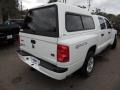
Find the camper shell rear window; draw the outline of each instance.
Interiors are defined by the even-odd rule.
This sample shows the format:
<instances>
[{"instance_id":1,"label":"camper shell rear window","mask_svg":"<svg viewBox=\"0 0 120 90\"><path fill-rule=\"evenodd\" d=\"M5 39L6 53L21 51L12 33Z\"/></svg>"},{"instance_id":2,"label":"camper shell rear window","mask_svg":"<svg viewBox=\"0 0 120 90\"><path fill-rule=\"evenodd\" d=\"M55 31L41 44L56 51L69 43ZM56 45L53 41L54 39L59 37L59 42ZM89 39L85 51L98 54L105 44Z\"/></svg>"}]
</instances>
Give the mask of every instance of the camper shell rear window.
<instances>
[{"instance_id":1,"label":"camper shell rear window","mask_svg":"<svg viewBox=\"0 0 120 90\"><path fill-rule=\"evenodd\" d=\"M45 36L52 37L59 37L59 33L58 20L58 12L57 5L50 5L52 6L47 6L39 8L29 10L26 16L23 26L23 30L22 32L30 34Z\"/></svg>"}]
</instances>

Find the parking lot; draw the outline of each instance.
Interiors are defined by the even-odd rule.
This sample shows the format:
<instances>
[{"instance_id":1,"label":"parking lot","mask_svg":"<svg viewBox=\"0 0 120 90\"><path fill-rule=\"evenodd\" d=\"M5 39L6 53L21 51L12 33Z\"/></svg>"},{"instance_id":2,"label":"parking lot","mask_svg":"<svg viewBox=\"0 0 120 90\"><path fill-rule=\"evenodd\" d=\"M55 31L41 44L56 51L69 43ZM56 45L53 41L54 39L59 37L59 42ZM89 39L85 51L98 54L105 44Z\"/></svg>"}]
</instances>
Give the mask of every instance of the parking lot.
<instances>
[{"instance_id":1,"label":"parking lot","mask_svg":"<svg viewBox=\"0 0 120 90\"><path fill-rule=\"evenodd\" d=\"M92 77L86 78L87 79L81 77L78 72L70 76L64 80L60 81L55 80L48 77L44 75L39 72L30 70L30 67L24 63L18 58L16 53L17 45L7 45L9 44L1 45L0 48L0 90L120 90L120 50L120 40L118 40L118 45L116 49L114 50L112 50L109 48L104 52L100 55L96 57L96 64L95 69L91 76Z\"/></svg>"}]
</instances>

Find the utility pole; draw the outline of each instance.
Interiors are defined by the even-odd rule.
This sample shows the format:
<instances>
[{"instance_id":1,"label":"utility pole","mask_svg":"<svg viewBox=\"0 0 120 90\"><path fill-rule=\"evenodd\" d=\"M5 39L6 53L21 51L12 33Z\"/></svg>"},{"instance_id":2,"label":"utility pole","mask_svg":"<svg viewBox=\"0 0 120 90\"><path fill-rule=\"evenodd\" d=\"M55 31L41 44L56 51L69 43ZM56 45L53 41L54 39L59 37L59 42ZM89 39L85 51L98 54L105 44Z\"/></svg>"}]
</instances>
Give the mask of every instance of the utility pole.
<instances>
[{"instance_id":1,"label":"utility pole","mask_svg":"<svg viewBox=\"0 0 120 90\"><path fill-rule=\"evenodd\" d=\"M66 3L66 0L58 0L59 2Z\"/></svg>"},{"instance_id":2,"label":"utility pole","mask_svg":"<svg viewBox=\"0 0 120 90\"><path fill-rule=\"evenodd\" d=\"M23 9L22 0L20 0L20 9L22 12Z\"/></svg>"},{"instance_id":3,"label":"utility pole","mask_svg":"<svg viewBox=\"0 0 120 90\"><path fill-rule=\"evenodd\" d=\"M19 0L20 10L20 18L22 18L22 17L23 5L22 0Z\"/></svg>"},{"instance_id":4,"label":"utility pole","mask_svg":"<svg viewBox=\"0 0 120 90\"><path fill-rule=\"evenodd\" d=\"M64 3L66 3L66 0L64 0Z\"/></svg>"},{"instance_id":5,"label":"utility pole","mask_svg":"<svg viewBox=\"0 0 120 90\"><path fill-rule=\"evenodd\" d=\"M91 6L91 0L88 0L88 12L90 10Z\"/></svg>"}]
</instances>

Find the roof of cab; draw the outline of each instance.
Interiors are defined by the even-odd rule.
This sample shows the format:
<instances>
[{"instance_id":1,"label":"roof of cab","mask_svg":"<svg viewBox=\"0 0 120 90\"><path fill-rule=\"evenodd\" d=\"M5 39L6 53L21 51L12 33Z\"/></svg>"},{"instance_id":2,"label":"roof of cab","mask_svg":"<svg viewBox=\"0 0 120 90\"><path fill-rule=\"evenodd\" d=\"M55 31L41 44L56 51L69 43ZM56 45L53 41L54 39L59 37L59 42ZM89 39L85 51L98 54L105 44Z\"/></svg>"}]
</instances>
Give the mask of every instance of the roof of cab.
<instances>
[{"instance_id":1,"label":"roof of cab","mask_svg":"<svg viewBox=\"0 0 120 90\"><path fill-rule=\"evenodd\" d=\"M91 15L94 17L98 17L108 19L106 17L99 15Z\"/></svg>"}]
</instances>

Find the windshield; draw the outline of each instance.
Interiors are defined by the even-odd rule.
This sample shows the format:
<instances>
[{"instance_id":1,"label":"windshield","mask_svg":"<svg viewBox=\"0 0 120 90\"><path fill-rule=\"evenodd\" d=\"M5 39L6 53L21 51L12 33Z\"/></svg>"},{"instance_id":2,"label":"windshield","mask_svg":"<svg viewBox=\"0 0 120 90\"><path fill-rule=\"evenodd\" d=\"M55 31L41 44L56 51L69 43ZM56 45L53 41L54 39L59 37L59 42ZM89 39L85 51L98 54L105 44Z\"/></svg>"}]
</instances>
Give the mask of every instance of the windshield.
<instances>
[{"instance_id":1,"label":"windshield","mask_svg":"<svg viewBox=\"0 0 120 90\"><path fill-rule=\"evenodd\" d=\"M41 8L34 9L29 11L26 17L23 27L23 32L26 33L38 35L47 36L53 37L57 37L59 36L58 31L58 27L57 12L57 8L54 4L54 6L50 6Z\"/></svg>"}]
</instances>

